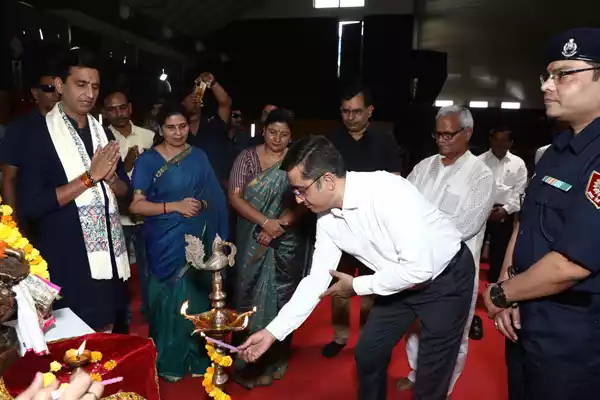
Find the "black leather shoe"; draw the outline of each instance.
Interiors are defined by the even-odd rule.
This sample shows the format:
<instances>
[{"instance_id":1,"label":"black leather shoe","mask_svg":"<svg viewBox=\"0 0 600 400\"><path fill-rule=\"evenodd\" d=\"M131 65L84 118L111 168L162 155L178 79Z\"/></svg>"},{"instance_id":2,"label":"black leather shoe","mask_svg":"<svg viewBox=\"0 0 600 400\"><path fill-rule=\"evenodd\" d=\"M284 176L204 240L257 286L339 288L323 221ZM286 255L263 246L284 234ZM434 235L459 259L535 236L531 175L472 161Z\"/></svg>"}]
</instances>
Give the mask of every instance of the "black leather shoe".
<instances>
[{"instance_id":1,"label":"black leather shoe","mask_svg":"<svg viewBox=\"0 0 600 400\"><path fill-rule=\"evenodd\" d=\"M483 329L482 321L480 317L476 315L473 318L469 333L469 338L473 340L480 340L482 339L484 334Z\"/></svg>"},{"instance_id":2,"label":"black leather shoe","mask_svg":"<svg viewBox=\"0 0 600 400\"><path fill-rule=\"evenodd\" d=\"M328 344L322 349L322 355L327 358L332 358L338 355L345 346L345 344L341 344L334 341L333 341Z\"/></svg>"}]
</instances>

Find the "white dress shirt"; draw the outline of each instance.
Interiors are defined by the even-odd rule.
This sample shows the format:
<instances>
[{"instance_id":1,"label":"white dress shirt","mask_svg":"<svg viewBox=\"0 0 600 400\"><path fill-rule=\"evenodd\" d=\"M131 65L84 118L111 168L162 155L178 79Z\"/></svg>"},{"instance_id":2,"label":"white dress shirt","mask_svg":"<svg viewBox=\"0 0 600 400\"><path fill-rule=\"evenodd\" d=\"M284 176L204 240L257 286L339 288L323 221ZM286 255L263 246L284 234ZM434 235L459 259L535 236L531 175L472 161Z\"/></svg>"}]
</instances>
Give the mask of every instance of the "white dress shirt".
<instances>
[{"instance_id":1,"label":"white dress shirt","mask_svg":"<svg viewBox=\"0 0 600 400\"><path fill-rule=\"evenodd\" d=\"M469 151L468 151L450 165L444 166L442 162L443 156L435 155L428 158L416 165L407 178L422 194L428 200L454 222L474 257L475 265L479 266L479 257L485 234L485 226L494 202L494 178L491 170L481 161Z\"/></svg>"},{"instance_id":2,"label":"white dress shirt","mask_svg":"<svg viewBox=\"0 0 600 400\"><path fill-rule=\"evenodd\" d=\"M109 128L118 142L119 142L121 159L124 161L129 149L134 146L137 146L140 154L145 150L150 149L153 145L155 135L153 131L137 126L130 121L131 127L131 134L127 136L124 136L110 124ZM127 215L122 214L120 219L123 226L131 226L137 224ZM133 170L128 173L130 179L132 174Z\"/></svg>"},{"instance_id":3,"label":"white dress shirt","mask_svg":"<svg viewBox=\"0 0 600 400\"><path fill-rule=\"evenodd\" d=\"M134 125L130 120L131 128L131 134L125 137L111 125L109 127L115 138L119 142L121 158L124 161L129 149L134 146L138 146L140 154L145 150L150 149L153 145L154 137L155 135L153 131Z\"/></svg>"},{"instance_id":4,"label":"white dress shirt","mask_svg":"<svg viewBox=\"0 0 600 400\"><path fill-rule=\"evenodd\" d=\"M332 279L328 271L336 269L343 250L354 257L376 273L355 278L352 286L358 295L391 295L435 279L446 267L461 247L461 235L452 222L422 196L417 189L402 177L386 172L372 172L347 172L342 209L333 209L318 217L315 249L310 274L301 281L292 297L266 329L278 339L282 340L302 324L319 302L319 296L327 290Z\"/></svg>"},{"instance_id":5,"label":"white dress shirt","mask_svg":"<svg viewBox=\"0 0 600 400\"><path fill-rule=\"evenodd\" d=\"M495 192L494 204L501 204L509 215L520 211L520 199L525 190L528 175L525 163L520 157L508 152L504 158L500 160L490 150L479 157L492 171L496 185Z\"/></svg>"}]
</instances>

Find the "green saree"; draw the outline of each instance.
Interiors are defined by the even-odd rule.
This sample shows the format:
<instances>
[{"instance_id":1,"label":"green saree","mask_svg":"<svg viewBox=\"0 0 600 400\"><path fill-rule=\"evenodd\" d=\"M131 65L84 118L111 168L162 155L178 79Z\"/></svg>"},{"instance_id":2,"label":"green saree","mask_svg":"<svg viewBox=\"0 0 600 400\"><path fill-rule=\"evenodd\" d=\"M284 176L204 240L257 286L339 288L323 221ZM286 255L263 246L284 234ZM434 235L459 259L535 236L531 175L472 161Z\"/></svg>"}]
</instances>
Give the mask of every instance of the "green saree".
<instances>
[{"instance_id":1,"label":"green saree","mask_svg":"<svg viewBox=\"0 0 600 400\"><path fill-rule=\"evenodd\" d=\"M257 310L251 321L250 334L265 328L275 317L281 308L289 301L306 269L308 257L308 236L299 229L289 228L282 236L278 249L261 246L253 236L257 225L240 216L237 226L237 240L238 252L236 266L237 271L236 306L239 311L246 311L255 306ZM268 218L277 219L284 213L290 191L286 172L279 169L280 163L259 174L246 185L243 198ZM277 343L254 365L248 366L240 360L236 361L236 371L240 374L245 374L248 379L262 377L263 384L269 384L272 378L281 379L287 368L287 361L291 340L291 335L283 342Z\"/></svg>"}]
</instances>

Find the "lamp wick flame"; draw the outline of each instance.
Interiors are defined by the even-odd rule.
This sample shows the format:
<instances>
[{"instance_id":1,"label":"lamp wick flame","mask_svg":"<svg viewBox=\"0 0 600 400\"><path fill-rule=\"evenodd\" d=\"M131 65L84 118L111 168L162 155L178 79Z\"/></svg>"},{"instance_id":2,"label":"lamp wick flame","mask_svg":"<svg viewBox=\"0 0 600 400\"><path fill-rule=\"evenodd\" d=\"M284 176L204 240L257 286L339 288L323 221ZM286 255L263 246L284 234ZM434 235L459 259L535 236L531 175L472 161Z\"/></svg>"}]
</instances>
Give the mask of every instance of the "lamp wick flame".
<instances>
[{"instance_id":1,"label":"lamp wick flame","mask_svg":"<svg viewBox=\"0 0 600 400\"><path fill-rule=\"evenodd\" d=\"M189 300L183 303L180 311L181 315L186 316L187 316L187 310L189 306Z\"/></svg>"},{"instance_id":2,"label":"lamp wick flame","mask_svg":"<svg viewBox=\"0 0 600 400\"><path fill-rule=\"evenodd\" d=\"M84 340L82 344L80 346L76 352L76 357L80 357L83 353L85 349L86 345L86 340Z\"/></svg>"}]
</instances>

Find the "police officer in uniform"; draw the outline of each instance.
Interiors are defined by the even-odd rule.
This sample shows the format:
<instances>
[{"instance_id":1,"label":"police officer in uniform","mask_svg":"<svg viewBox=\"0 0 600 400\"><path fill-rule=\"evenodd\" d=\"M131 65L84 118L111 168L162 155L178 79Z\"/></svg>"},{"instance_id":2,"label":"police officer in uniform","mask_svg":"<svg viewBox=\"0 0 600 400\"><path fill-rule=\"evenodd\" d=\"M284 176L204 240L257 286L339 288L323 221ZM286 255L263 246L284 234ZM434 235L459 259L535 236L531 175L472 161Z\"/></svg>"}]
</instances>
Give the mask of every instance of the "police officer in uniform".
<instances>
[{"instance_id":1,"label":"police officer in uniform","mask_svg":"<svg viewBox=\"0 0 600 400\"><path fill-rule=\"evenodd\" d=\"M547 51L547 68L541 79L547 115L569 123L570 129L558 134L539 162L526 193L521 217L507 250L500 284L489 285L484 295L485 304L499 331L511 340L520 342L523 350L523 379L525 396L528 400L557 399L598 400L600 394L600 28L579 28L561 34L553 39Z\"/></svg>"}]
</instances>

